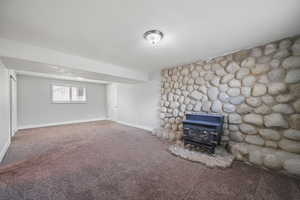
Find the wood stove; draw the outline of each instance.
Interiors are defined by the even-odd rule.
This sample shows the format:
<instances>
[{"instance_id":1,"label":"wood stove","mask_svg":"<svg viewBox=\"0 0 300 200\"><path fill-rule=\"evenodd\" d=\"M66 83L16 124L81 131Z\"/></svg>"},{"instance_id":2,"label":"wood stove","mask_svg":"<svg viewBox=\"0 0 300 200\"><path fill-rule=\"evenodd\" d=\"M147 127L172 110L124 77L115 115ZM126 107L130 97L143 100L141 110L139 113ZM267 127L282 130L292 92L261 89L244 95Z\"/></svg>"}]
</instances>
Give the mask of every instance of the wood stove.
<instances>
[{"instance_id":1,"label":"wood stove","mask_svg":"<svg viewBox=\"0 0 300 200\"><path fill-rule=\"evenodd\" d=\"M210 114L186 114L186 118L183 122L183 141L185 145L190 144L203 149L207 150L211 153L214 153L215 149L216 146L220 144L223 131L224 116L222 115Z\"/></svg>"}]
</instances>

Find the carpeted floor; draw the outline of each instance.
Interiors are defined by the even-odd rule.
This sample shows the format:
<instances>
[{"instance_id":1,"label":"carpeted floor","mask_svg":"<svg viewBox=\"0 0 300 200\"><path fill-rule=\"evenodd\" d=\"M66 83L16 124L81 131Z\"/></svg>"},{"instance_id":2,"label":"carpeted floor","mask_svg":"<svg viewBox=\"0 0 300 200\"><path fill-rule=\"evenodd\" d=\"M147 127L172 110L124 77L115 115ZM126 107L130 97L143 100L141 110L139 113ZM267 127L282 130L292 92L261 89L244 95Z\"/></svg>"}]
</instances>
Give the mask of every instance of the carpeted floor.
<instances>
[{"instance_id":1,"label":"carpeted floor","mask_svg":"<svg viewBox=\"0 0 300 200\"><path fill-rule=\"evenodd\" d=\"M113 199L146 200L193 200L235 199L252 200L256 199L267 200L300 200L300 180L252 167L236 161L230 169L210 169L200 164L187 161L174 156L167 152L168 144L152 136L146 131L106 121L95 122L19 131L14 139L6 157L0 167L0 199L14 200L19 199L46 200L50 199L57 200L108 200Z\"/></svg>"}]
</instances>

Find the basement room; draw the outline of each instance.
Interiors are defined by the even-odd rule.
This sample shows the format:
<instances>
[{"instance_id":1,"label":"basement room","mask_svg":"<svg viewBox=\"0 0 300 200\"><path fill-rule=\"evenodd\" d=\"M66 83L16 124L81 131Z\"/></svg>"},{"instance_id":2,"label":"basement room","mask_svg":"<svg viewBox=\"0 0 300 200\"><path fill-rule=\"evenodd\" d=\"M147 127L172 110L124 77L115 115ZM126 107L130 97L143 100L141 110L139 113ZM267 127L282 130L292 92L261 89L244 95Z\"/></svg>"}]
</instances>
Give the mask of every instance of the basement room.
<instances>
[{"instance_id":1,"label":"basement room","mask_svg":"<svg viewBox=\"0 0 300 200\"><path fill-rule=\"evenodd\" d=\"M0 200L214 200L300 200L300 0L254 0L250 1L230 0L225 1L209 0L192 1L98 0L45 0L0 0Z\"/></svg>"}]
</instances>

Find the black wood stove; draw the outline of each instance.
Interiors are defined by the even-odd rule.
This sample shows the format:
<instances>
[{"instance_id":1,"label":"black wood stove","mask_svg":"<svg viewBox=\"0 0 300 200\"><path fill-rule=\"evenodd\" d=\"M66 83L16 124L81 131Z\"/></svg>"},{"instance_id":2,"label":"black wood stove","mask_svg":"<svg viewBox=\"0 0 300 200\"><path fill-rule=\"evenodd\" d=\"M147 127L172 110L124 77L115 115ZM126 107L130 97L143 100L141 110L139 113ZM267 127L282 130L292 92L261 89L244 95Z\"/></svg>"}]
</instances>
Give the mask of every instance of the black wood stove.
<instances>
[{"instance_id":1,"label":"black wood stove","mask_svg":"<svg viewBox=\"0 0 300 200\"><path fill-rule=\"evenodd\" d=\"M209 151L210 153L214 153L215 149L216 146L220 144L223 131L224 116L220 115L210 114L186 114L186 120L183 120L183 140L185 145L188 144L194 145L194 146L202 148Z\"/></svg>"}]
</instances>

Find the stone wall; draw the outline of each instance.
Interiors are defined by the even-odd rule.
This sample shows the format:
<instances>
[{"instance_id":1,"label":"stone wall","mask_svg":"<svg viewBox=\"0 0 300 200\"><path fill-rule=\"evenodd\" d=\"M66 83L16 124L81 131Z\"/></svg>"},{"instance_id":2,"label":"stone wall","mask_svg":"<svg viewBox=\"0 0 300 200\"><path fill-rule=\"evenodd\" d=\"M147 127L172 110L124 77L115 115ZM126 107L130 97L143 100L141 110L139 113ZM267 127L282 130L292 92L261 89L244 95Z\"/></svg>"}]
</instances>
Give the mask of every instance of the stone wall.
<instances>
[{"instance_id":1,"label":"stone wall","mask_svg":"<svg viewBox=\"0 0 300 200\"><path fill-rule=\"evenodd\" d=\"M162 70L161 75L161 126L172 131L165 131L162 136L180 139L182 132L182 120L187 112L223 113L226 117L225 130L222 143L229 143L230 148L236 159L246 161L258 165L277 170L285 170L294 174L300 174L300 37L293 37L248 50L243 50L236 53L220 57L207 61L200 61L195 63Z\"/></svg>"}]
</instances>

